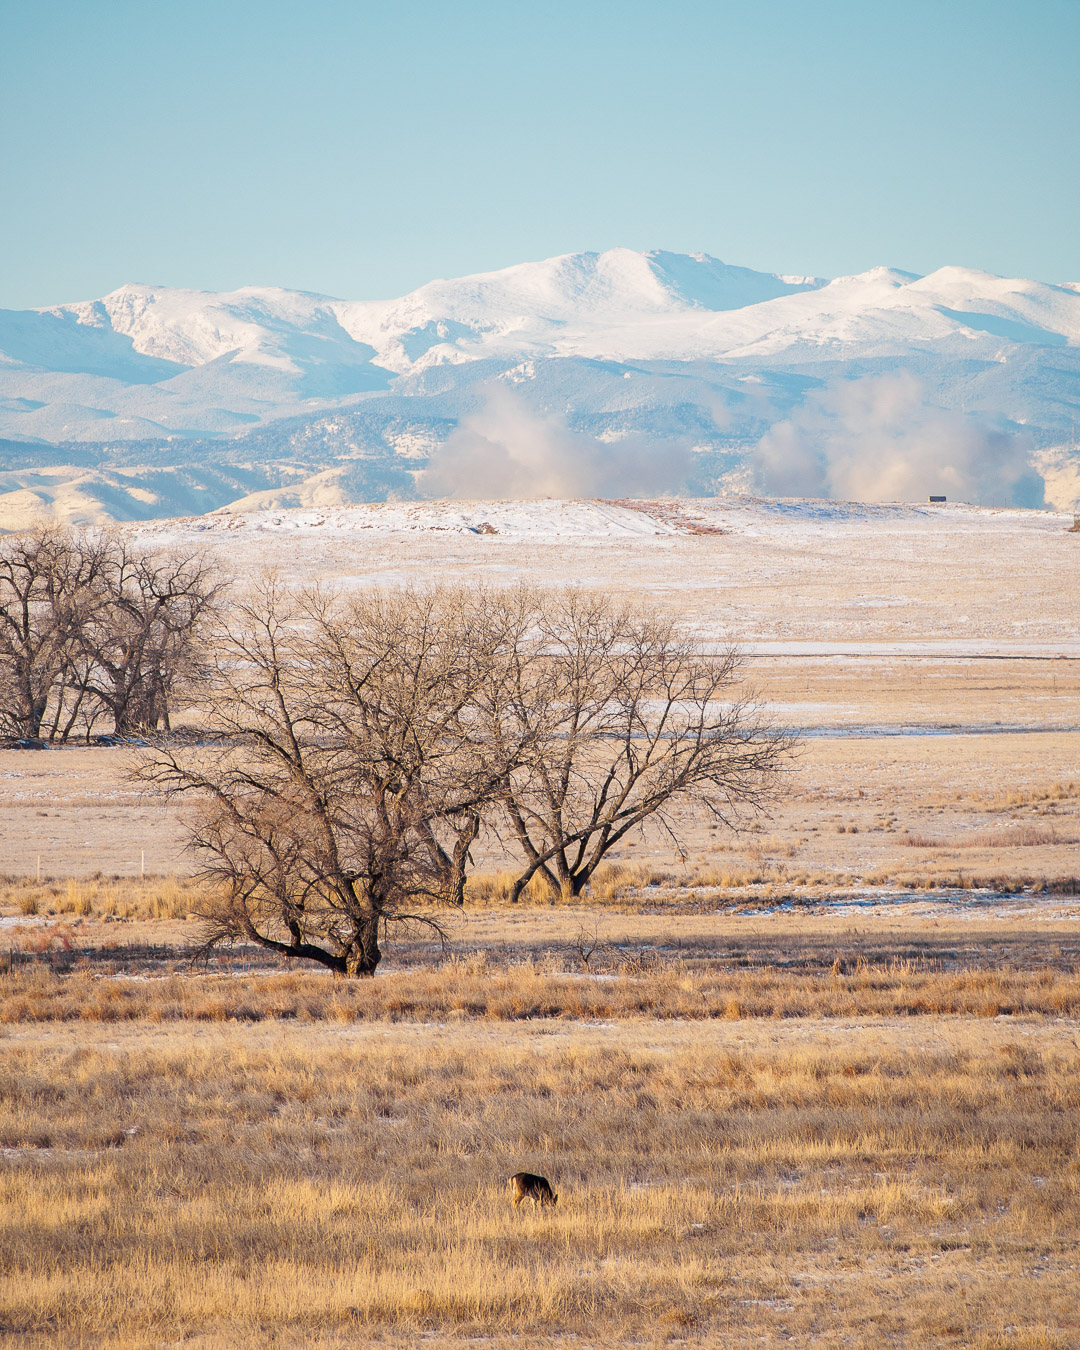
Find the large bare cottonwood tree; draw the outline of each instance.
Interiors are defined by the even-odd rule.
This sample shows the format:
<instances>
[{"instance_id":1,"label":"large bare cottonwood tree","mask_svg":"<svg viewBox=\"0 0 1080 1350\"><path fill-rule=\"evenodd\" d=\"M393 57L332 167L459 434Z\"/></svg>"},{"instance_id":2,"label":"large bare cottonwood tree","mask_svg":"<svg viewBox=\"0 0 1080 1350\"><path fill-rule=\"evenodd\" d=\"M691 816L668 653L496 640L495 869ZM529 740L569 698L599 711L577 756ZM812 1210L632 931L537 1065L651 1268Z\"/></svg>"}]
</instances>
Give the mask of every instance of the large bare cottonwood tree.
<instances>
[{"instance_id":1,"label":"large bare cottonwood tree","mask_svg":"<svg viewBox=\"0 0 1080 1350\"><path fill-rule=\"evenodd\" d=\"M58 728L67 691L76 680L73 658L78 635L96 606L105 550L100 539L81 538L57 526L44 525L5 538L0 546L0 734L14 740L36 741L49 731L45 720L51 709L53 734Z\"/></svg>"},{"instance_id":2,"label":"large bare cottonwood tree","mask_svg":"<svg viewBox=\"0 0 1080 1350\"><path fill-rule=\"evenodd\" d=\"M194 676L201 632L225 590L224 580L200 553L156 553L137 546L118 532L67 529L45 525L0 540L0 736L13 741L67 740L78 726L86 735L102 716L111 717L113 734L122 737L170 727L171 707L179 689Z\"/></svg>"},{"instance_id":3,"label":"large bare cottonwood tree","mask_svg":"<svg viewBox=\"0 0 1080 1350\"><path fill-rule=\"evenodd\" d=\"M507 628L513 614L484 596L454 591L379 593L344 602L313 594L293 597L271 578L246 602L233 608L216 642L205 708L217 745L195 749L164 743L145 756L140 777L192 802L190 838L213 896L205 908L209 945L242 938L349 975L373 975L381 957L381 937L392 923L420 923L438 929L433 904L462 904L469 851L517 756L513 731L495 741L485 731L499 716L500 666L521 635Z\"/></svg>"},{"instance_id":4,"label":"large bare cottonwood tree","mask_svg":"<svg viewBox=\"0 0 1080 1350\"><path fill-rule=\"evenodd\" d=\"M75 630L84 690L110 715L114 734L123 737L154 730L170 730L170 703L178 685L192 678L201 632L221 599L226 583L208 558L198 553L150 553L115 535L97 546L100 555L94 591L94 601ZM90 540L82 548L95 546Z\"/></svg>"},{"instance_id":5,"label":"large bare cottonwood tree","mask_svg":"<svg viewBox=\"0 0 1080 1350\"><path fill-rule=\"evenodd\" d=\"M768 728L755 704L737 696L738 661L732 652L709 655L664 616L579 590L407 590L342 599L313 592L294 594L272 577L223 617L206 674L202 713L212 741L197 747L164 740L145 755L139 776L190 804L191 839L207 888L207 945L242 939L352 975L373 975L388 926L403 922L439 927L436 904L462 905L472 848L481 835L517 850L520 862L512 899L538 874L555 890L580 896L608 851L651 820L678 841L677 811L694 808L728 823L771 793L790 748L789 738Z\"/></svg>"}]
</instances>

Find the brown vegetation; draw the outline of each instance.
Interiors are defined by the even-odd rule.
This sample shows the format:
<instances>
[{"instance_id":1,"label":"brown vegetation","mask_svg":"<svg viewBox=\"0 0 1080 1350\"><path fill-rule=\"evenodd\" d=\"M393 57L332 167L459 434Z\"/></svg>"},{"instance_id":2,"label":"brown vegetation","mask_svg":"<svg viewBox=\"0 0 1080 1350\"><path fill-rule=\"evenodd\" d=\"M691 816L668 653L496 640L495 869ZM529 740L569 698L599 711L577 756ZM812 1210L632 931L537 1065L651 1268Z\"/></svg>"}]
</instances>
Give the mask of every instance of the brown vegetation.
<instances>
[{"instance_id":1,"label":"brown vegetation","mask_svg":"<svg viewBox=\"0 0 1080 1350\"><path fill-rule=\"evenodd\" d=\"M1063 836L1057 830L1033 825L1015 827L948 837L938 837L909 833L901 841L906 847L951 849L964 848L995 848L1035 847L1060 844L1071 845L1078 842L1075 836Z\"/></svg>"},{"instance_id":2,"label":"brown vegetation","mask_svg":"<svg viewBox=\"0 0 1080 1350\"><path fill-rule=\"evenodd\" d=\"M985 1350L1065 1350L1080 1343L1075 1290L1080 1208L1076 1139L1080 949L1075 897L1080 812L1075 661L953 659L941 658L759 657L752 670L762 696L787 702L779 717L796 725L1005 724L1058 727L1053 734L807 740L794 793L760 831L714 831L700 811L672 812L672 830L610 853L588 882L588 909L536 882L510 907L516 860L498 838L480 838L448 956L423 932L403 933L374 985L297 968L241 943L192 970L200 897L189 879L110 874L176 868L177 819L132 793L117 751L2 752L0 839L10 878L0 895L0 1344L212 1349L273 1346L635 1345L962 1346ZM890 641L950 634L960 600L978 632L1056 643L1069 599L1043 533L1024 560L929 535L925 551L900 563L892 533L869 564L854 536L787 552L751 533L641 547L510 543L513 567L545 584L571 575L666 604L707 640L721 640L735 613L747 639ZM474 588L480 543L440 533L423 546L384 536L313 537L282 554L279 534L249 548L304 575L455 577ZM502 1178L522 1167L548 1173L560 1192L559 1209L512 1214ZM1037 630L1010 624L1045 580ZM899 608L861 605L868 587L912 602ZM941 890L983 884L1023 900ZM229 532L229 565L245 569Z\"/></svg>"},{"instance_id":3,"label":"brown vegetation","mask_svg":"<svg viewBox=\"0 0 1080 1350\"><path fill-rule=\"evenodd\" d=\"M176 876L104 876L99 873L83 879L72 878L39 882L32 878L0 877L0 912L42 917L76 916L112 919L185 919L199 903L199 889L190 877Z\"/></svg>"},{"instance_id":4,"label":"brown vegetation","mask_svg":"<svg viewBox=\"0 0 1080 1350\"><path fill-rule=\"evenodd\" d=\"M1080 1105L1075 1048L1025 1027L986 1040L941 1026L929 1045L850 1030L834 1043L752 1034L739 1045L684 1028L661 1047L645 1032L572 1041L419 1030L348 1039L311 1030L268 1041L251 1033L139 1039L83 1048L10 1044L0 1071L0 1343L149 1346L179 1339L205 1347L417 1342L447 1345L464 1336L545 1338L546 1343L868 1344L1069 1346L1076 1343L1075 1253L1080 1227L1080 1175L1073 1124ZM559 1177L560 1206L515 1214L500 1179L523 1163Z\"/></svg>"},{"instance_id":5,"label":"brown vegetation","mask_svg":"<svg viewBox=\"0 0 1080 1350\"><path fill-rule=\"evenodd\" d=\"M64 974L37 962L18 963L0 977L0 1024L55 1021L334 1021L425 1021L464 1017L497 1021L667 1019L706 1021L759 1018L963 1015L986 1018L1032 1014L1080 1017L1080 971L1065 969L936 968L933 962L896 958L878 963L837 955L826 974L814 966L791 969L773 967L716 968L716 963L678 961L653 948L609 951L584 970L567 971L565 956L544 966L531 961L500 968L484 954L445 962L439 969L391 972L374 984L345 982L300 971L248 975L174 974L162 977L107 975L92 967ZM102 953L121 960L123 952ZM70 929L62 940L71 945Z\"/></svg>"}]
</instances>

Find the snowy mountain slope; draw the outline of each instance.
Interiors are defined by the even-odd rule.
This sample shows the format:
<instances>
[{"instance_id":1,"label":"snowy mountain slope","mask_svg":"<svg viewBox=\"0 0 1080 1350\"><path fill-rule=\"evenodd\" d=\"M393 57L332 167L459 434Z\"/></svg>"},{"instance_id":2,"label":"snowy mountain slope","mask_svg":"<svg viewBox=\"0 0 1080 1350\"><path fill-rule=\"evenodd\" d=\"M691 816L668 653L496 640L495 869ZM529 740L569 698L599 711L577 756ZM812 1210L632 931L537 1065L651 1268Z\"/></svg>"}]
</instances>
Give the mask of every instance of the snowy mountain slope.
<instances>
[{"instance_id":1,"label":"snowy mountain slope","mask_svg":"<svg viewBox=\"0 0 1080 1350\"><path fill-rule=\"evenodd\" d=\"M601 254L573 254L452 281L434 281L398 301L384 305L356 304L345 306L341 320L352 335L373 345L390 368L402 370L468 355L535 351L557 354L581 332L620 331L660 318L738 309L823 284L818 279L778 276L727 265L705 254L681 255L658 251L642 254L618 247Z\"/></svg>"},{"instance_id":2,"label":"snowy mountain slope","mask_svg":"<svg viewBox=\"0 0 1080 1350\"><path fill-rule=\"evenodd\" d=\"M829 281L756 272L709 257L620 249L559 257L460 279L434 281L395 301L349 301L270 287L247 287L225 295L129 284L98 300L23 312L0 311L0 436L15 442L98 446L104 464L238 464L297 458L299 482L350 459L396 460L415 469L459 430L505 457L530 418L575 455L582 435L641 454L644 441L683 466L677 487L746 486L748 455L773 428L792 425L805 442L837 382L911 377L922 402L945 417L978 418L980 431L1021 438L1028 450L1072 455L1080 413L1080 283L1053 285L948 266L923 278L884 267ZM522 426L507 425L506 400L495 442L476 427L496 388L512 391ZM0 467L19 469L18 453L0 455Z\"/></svg>"},{"instance_id":3,"label":"snowy mountain slope","mask_svg":"<svg viewBox=\"0 0 1080 1350\"><path fill-rule=\"evenodd\" d=\"M350 302L281 289L251 287L225 295L128 285L98 300L39 311L0 313L0 393L5 397L0 432L29 439L105 439L146 434L222 434L249 420L287 416L388 388L395 377L439 365L565 357L620 361L803 362L868 359L934 351L997 362L1017 346L1080 346L1080 294L1071 287L1003 279L961 268L945 268L925 278L884 268L830 282L770 275L726 265L708 256L613 251L572 255L458 280L433 282L395 302Z\"/></svg>"}]
</instances>

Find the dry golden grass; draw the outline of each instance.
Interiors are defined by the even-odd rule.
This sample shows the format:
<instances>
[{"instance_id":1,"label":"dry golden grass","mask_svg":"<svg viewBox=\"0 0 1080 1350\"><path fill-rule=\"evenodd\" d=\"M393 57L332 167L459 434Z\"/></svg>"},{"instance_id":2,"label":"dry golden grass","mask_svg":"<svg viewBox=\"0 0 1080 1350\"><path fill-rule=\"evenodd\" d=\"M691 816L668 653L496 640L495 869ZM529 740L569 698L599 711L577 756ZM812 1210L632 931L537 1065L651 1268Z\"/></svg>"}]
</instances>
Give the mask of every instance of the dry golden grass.
<instances>
[{"instance_id":1,"label":"dry golden grass","mask_svg":"<svg viewBox=\"0 0 1080 1350\"><path fill-rule=\"evenodd\" d=\"M1033 1014L1080 1017L1080 971L967 968L948 972L918 961L894 960L883 965L837 956L826 974L814 969L700 969L703 964L672 961L648 949L595 959L603 973L568 973L529 961L499 969L482 956L446 963L441 969L397 971L360 983L305 971L260 975L173 975L162 978L102 976L89 970L63 975L43 966L20 967L0 976L0 1025L52 1022L206 1022L284 1020L349 1023L359 1021L425 1021L465 1017L492 1021L672 1019L703 1021L773 1018L963 1015L980 1018Z\"/></svg>"},{"instance_id":2,"label":"dry golden grass","mask_svg":"<svg viewBox=\"0 0 1080 1350\"><path fill-rule=\"evenodd\" d=\"M304 971L192 975L184 958L197 937L177 818L131 787L120 751L0 752L0 850L19 879L0 886L2 938L28 958L0 980L0 1345L138 1347L569 1345L971 1346L981 1350L1058 1350L1079 1345L1078 976L1075 909L1046 896L1078 892L1080 682L1076 662L822 657L755 659L750 678L790 725L1007 724L1060 728L1041 734L807 740L790 795L760 827L735 836L690 813L677 823L685 858L660 836L627 844L597 878L587 908L533 890L530 907L504 908L506 859L491 845L454 938L455 961L412 939L390 945L386 974L359 985ZM660 542L512 540L514 570L544 582L559 574L670 603L709 640L727 635L734 612L745 640L947 640L961 611L977 633L1055 643L1072 616L1063 531L1018 550L955 529L784 537L733 528L731 535ZM302 539L286 562L304 577L394 574L504 580L508 553L491 538L382 534ZM938 896L839 918L829 903L874 885L923 892L958 884L1041 892L1021 902L1038 916L981 918L973 895L947 919ZM557 1211L513 1215L502 1182L520 1167L549 1174L561 1195ZM280 542L270 535L245 547L280 564Z\"/></svg>"},{"instance_id":3,"label":"dry golden grass","mask_svg":"<svg viewBox=\"0 0 1080 1350\"><path fill-rule=\"evenodd\" d=\"M1063 1347L1076 1344L1075 1255L1080 1238L1078 933L1067 920L923 919L889 911L834 921L799 912L758 917L597 912L558 905L479 908L456 934L462 954L430 969L436 949L404 944L375 981L345 981L314 971L206 974L161 957L165 978L107 973L151 969L140 944L159 929L168 952L193 926L173 919L114 925L84 915L27 931L122 943L64 974L37 961L0 974L0 1345L225 1347L544 1343L555 1345L945 1345ZM562 1198L556 1212L513 1214L504 1179L522 1168L550 1175Z\"/></svg>"},{"instance_id":4,"label":"dry golden grass","mask_svg":"<svg viewBox=\"0 0 1080 1350\"><path fill-rule=\"evenodd\" d=\"M1025 790L1011 790L1001 793L984 794L976 792L970 794L970 799L973 803L980 804L990 811L1005 811L1013 808L1048 803L1070 802L1080 798L1080 783L1070 780L1066 782L1056 781L1048 785Z\"/></svg>"},{"instance_id":5,"label":"dry golden grass","mask_svg":"<svg viewBox=\"0 0 1080 1350\"><path fill-rule=\"evenodd\" d=\"M7 911L29 916L37 915L110 916L128 919L158 919L185 918L196 904L197 888L190 878L178 875L137 877L104 876L100 873L84 879L69 878L39 882L34 879L11 876L0 878L0 913Z\"/></svg>"},{"instance_id":6,"label":"dry golden grass","mask_svg":"<svg viewBox=\"0 0 1080 1350\"><path fill-rule=\"evenodd\" d=\"M166 1340L206 1346L450 1342L462 1337L614 1343L1014 1345L1067 1347L1080 1335L1074 1268L1080 1229L1080 1171L1074 1130L1080 1095L1076 1049L1027 1023L992 1039L937 1030L924 1048L854 1029L799 1045L766 1033L738 1047L700 1027L653 1046L649 1029L594 1040L472 1030L296 1031L267 1040L258 1030L137 1037L112 1045L8 1044L0 1065L0 1343L151 1346ZM545 1172L561 1192L557 1211L513 1212L504 1180L521 1167Z\"/></svg>"},{"instance_id":7,"label":"dry golden grass","mask_svg":"<svg viewBox=\"0 0 1080 1350\"><path fill-rule=\"evenodd\" d=\"M1077 842L1076 836L1063 836L1054 828L1046 828L1033 825L1022 825L1018 827L942 838L923 835L907 834L902 841L906 847L955 849L960 848L1008 849L1020 847L1026 848L1060 844L1071 845Z\"/></svg>"}]
</instances>

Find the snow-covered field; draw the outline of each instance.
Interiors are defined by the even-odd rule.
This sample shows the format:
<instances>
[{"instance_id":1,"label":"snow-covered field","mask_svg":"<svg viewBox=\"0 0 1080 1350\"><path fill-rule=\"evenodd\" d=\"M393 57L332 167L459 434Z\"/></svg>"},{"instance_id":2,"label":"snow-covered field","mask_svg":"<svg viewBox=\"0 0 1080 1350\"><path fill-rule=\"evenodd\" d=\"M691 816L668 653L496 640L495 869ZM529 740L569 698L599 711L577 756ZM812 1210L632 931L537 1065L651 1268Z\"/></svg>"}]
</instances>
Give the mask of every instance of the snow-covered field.
<instances>
[{"instance_id":1,"label":"snow-covered field","mask_svg":"<svg viewBox=\"0 0 1080 1350\"><path fill-rule=\"evenodd\" d=\"M1080 778L1080 533L1071 533L1072 517L1034 511L730 498L706 500L387 503L318 510L223 513L121 527L146 545L206 549L241 587L270 567L296 585L316 581L347 589L408 583L590 585L668 608L709 643L737 643L748 656L747 676L780 724L807 730L793 798L765 830L822 875L869 876L882 867L900 876L920 862L889 819L947 839L1003 821L982 799L1004 800L1014 791L1033 793ZM137 872L142 849L151 872L184 867L177 822L124 780L122 757L114 751L71 748L39 755L3 751L0 779L0 846L12 871L33 874L40 853L46 873ZM1072 866L1073 817L1057 819L1060 845L1021 850L1008 869L1063 874ZM703 821L686 822L688 847L709 857L718 845ZM671 849L661 841L631 855L664 860ZM760 863L724 854L718 861L737 872ZM962 851L952 866L972 866L980 855Z\"/></svg>"},{"instance_id":2,"label":"snow-covered field","mask_svg":"<svg viewBox=\"0 0 1080 1350\"><path fill-rule=\"evenodd\" d=\"M541 584L581 583L670 605L708 640L737 641L758 654L810 659L850 654L862 657L1080 657L1080 533L1070 533L1071 514L962 506L875 506L824 501L720 498L643 501L509 501L369 504L329 509L216 514L128 527L142 540L157 546L204 547L217 554L226 570L248 575L272 566L299 580L332 580L342 587L439 581L504 585L522 579Z\"/></svg>"}]
</instances>

